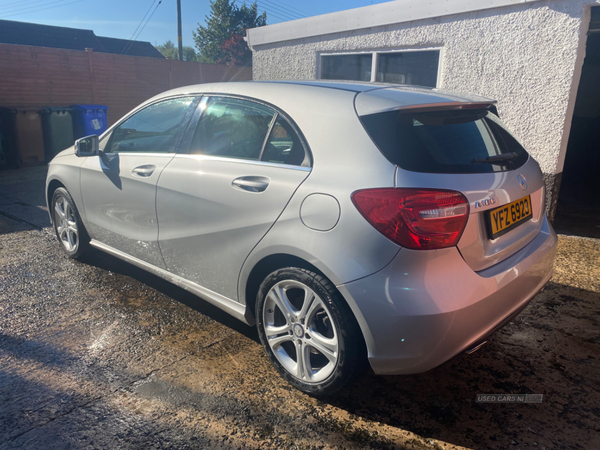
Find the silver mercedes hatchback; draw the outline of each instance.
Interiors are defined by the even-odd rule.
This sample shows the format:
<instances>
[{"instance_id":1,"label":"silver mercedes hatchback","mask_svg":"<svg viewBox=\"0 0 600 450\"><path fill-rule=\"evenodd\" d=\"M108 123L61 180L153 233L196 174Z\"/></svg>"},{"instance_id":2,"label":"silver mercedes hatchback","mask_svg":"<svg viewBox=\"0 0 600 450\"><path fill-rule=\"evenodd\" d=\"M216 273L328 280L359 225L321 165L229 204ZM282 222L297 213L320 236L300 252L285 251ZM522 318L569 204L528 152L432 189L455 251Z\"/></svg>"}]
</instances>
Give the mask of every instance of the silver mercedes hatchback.
<instances>
[{"instance_id":1,"label":"silver mercedes hatchback","mask_svg":"<svg viewBox=\"0 0 600 450\"><path fill-rule=\"evenodd\" d=\"M413 374L433 369L459 353L478 348L490 334L514 318L551 277L557 238L545 215L545 186L538 164L499 120L493 100L409 86L314 81L310 82L258 82L203 84L171 90L152 98L122 118L103 135L82 138L50 162L46 190L51 219L61 245L70 257L78 258L91 247L107 252L184 288L257 329L267 355L281 375L296 388L315 396L335 393L369 365L376 374Z\"/></svg>"}]
</instances>

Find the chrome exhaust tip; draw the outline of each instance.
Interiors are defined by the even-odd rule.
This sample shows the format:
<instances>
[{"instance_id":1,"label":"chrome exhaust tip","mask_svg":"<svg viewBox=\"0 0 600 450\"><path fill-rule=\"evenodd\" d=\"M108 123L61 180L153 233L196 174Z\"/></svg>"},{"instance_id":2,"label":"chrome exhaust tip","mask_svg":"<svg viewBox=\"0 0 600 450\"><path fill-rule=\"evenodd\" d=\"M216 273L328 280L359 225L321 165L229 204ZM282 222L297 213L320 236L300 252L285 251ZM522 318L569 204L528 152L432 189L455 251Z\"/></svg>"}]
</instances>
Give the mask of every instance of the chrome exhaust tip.
<instances>
[{"instance_id":1,"label":"chrome exhaust tip","mask_svg":"<svg viewBox=\"0 0 600 450\"><path fill-rule=\"evenodd\" d=\"M477 351L478 350L488 342L486 339L485 341L481 342L470 348L466 350L465 351L466 354L470 355Z\"/></svg>"}]
</instances>

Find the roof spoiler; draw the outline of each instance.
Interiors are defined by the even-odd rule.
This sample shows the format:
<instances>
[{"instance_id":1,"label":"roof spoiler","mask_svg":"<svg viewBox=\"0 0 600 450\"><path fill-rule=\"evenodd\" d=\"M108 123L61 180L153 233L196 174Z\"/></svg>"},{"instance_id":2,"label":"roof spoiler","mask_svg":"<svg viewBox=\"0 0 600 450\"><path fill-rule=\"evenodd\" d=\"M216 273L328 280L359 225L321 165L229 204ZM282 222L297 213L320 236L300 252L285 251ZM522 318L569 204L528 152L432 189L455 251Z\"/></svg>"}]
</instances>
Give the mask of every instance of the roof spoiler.
<instances>
[{"instance_id":1,"label":"roof spoiler","mask_svg":"<svg viewBox=\"0 0 600 450\"><path fill-rule=\"evenodd\" d=\"M400 106L396 108L387 111L412 112L432 112L439 111L458 110L481 109L491 109L497 116L496 103L495 99L490 101L480 102L440 102L424 104L417 104Z\"/></svg>"}]
</instances>

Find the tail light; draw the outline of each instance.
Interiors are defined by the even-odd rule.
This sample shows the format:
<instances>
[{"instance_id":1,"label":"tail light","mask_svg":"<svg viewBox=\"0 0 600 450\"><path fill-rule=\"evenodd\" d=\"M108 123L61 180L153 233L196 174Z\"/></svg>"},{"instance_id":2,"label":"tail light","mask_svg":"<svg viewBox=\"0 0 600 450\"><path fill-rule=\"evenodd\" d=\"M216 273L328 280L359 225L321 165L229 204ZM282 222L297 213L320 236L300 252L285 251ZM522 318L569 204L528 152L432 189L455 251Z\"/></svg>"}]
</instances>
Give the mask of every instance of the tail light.
<instances>
[{"instance_id":1,"label":"tail light","mask_svg":"<svg viewBox=\"0 0 600 450\"><path fill-rule=\"evenodd\" d=\"M464 195L457 191L404 188L376 188L356 191L352 194L352 201L367 221L386 237L401 246L412 249L437 249L455 246L463 233L469 214L469 204Z\"/></svg>"}]
</instances>

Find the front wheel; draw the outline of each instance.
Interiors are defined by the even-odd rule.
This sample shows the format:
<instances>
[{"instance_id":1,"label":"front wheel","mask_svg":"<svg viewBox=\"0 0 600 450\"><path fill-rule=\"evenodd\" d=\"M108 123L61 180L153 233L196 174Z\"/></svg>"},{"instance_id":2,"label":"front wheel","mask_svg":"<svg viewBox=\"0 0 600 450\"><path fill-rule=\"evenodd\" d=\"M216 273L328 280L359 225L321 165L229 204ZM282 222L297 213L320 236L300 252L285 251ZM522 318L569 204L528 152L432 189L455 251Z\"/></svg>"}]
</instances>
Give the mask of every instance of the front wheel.
<instances>
[{"instance_id":1,"label":"front wheel","mask_svg":"<svg viewBox=\"0 0 600 450\"><path fill-rule=\"evenodd\" d=\"M365 365L366 356L361 331L349 307L330 281L318 274L299 268L285 268L272 273L262 282L257 299L256 312L258 332L262 344L269 358L283 378L299 390L314 396L330 395L341 389L361 372Z\"/></svg>"},{"instance_id":2,"label":"front wheel","mask_svg":"<svg viewBox=\"0 0 600 450\"><path fill-rule=\"evenodd\" d=\"M53 194L51 206L53 217L53 223L54 229L63 249L70 258L78 259L89 249L89 238L87 234L71 196L67 190L61 187L56 189Z\"/></svg>"}]
</instances>

